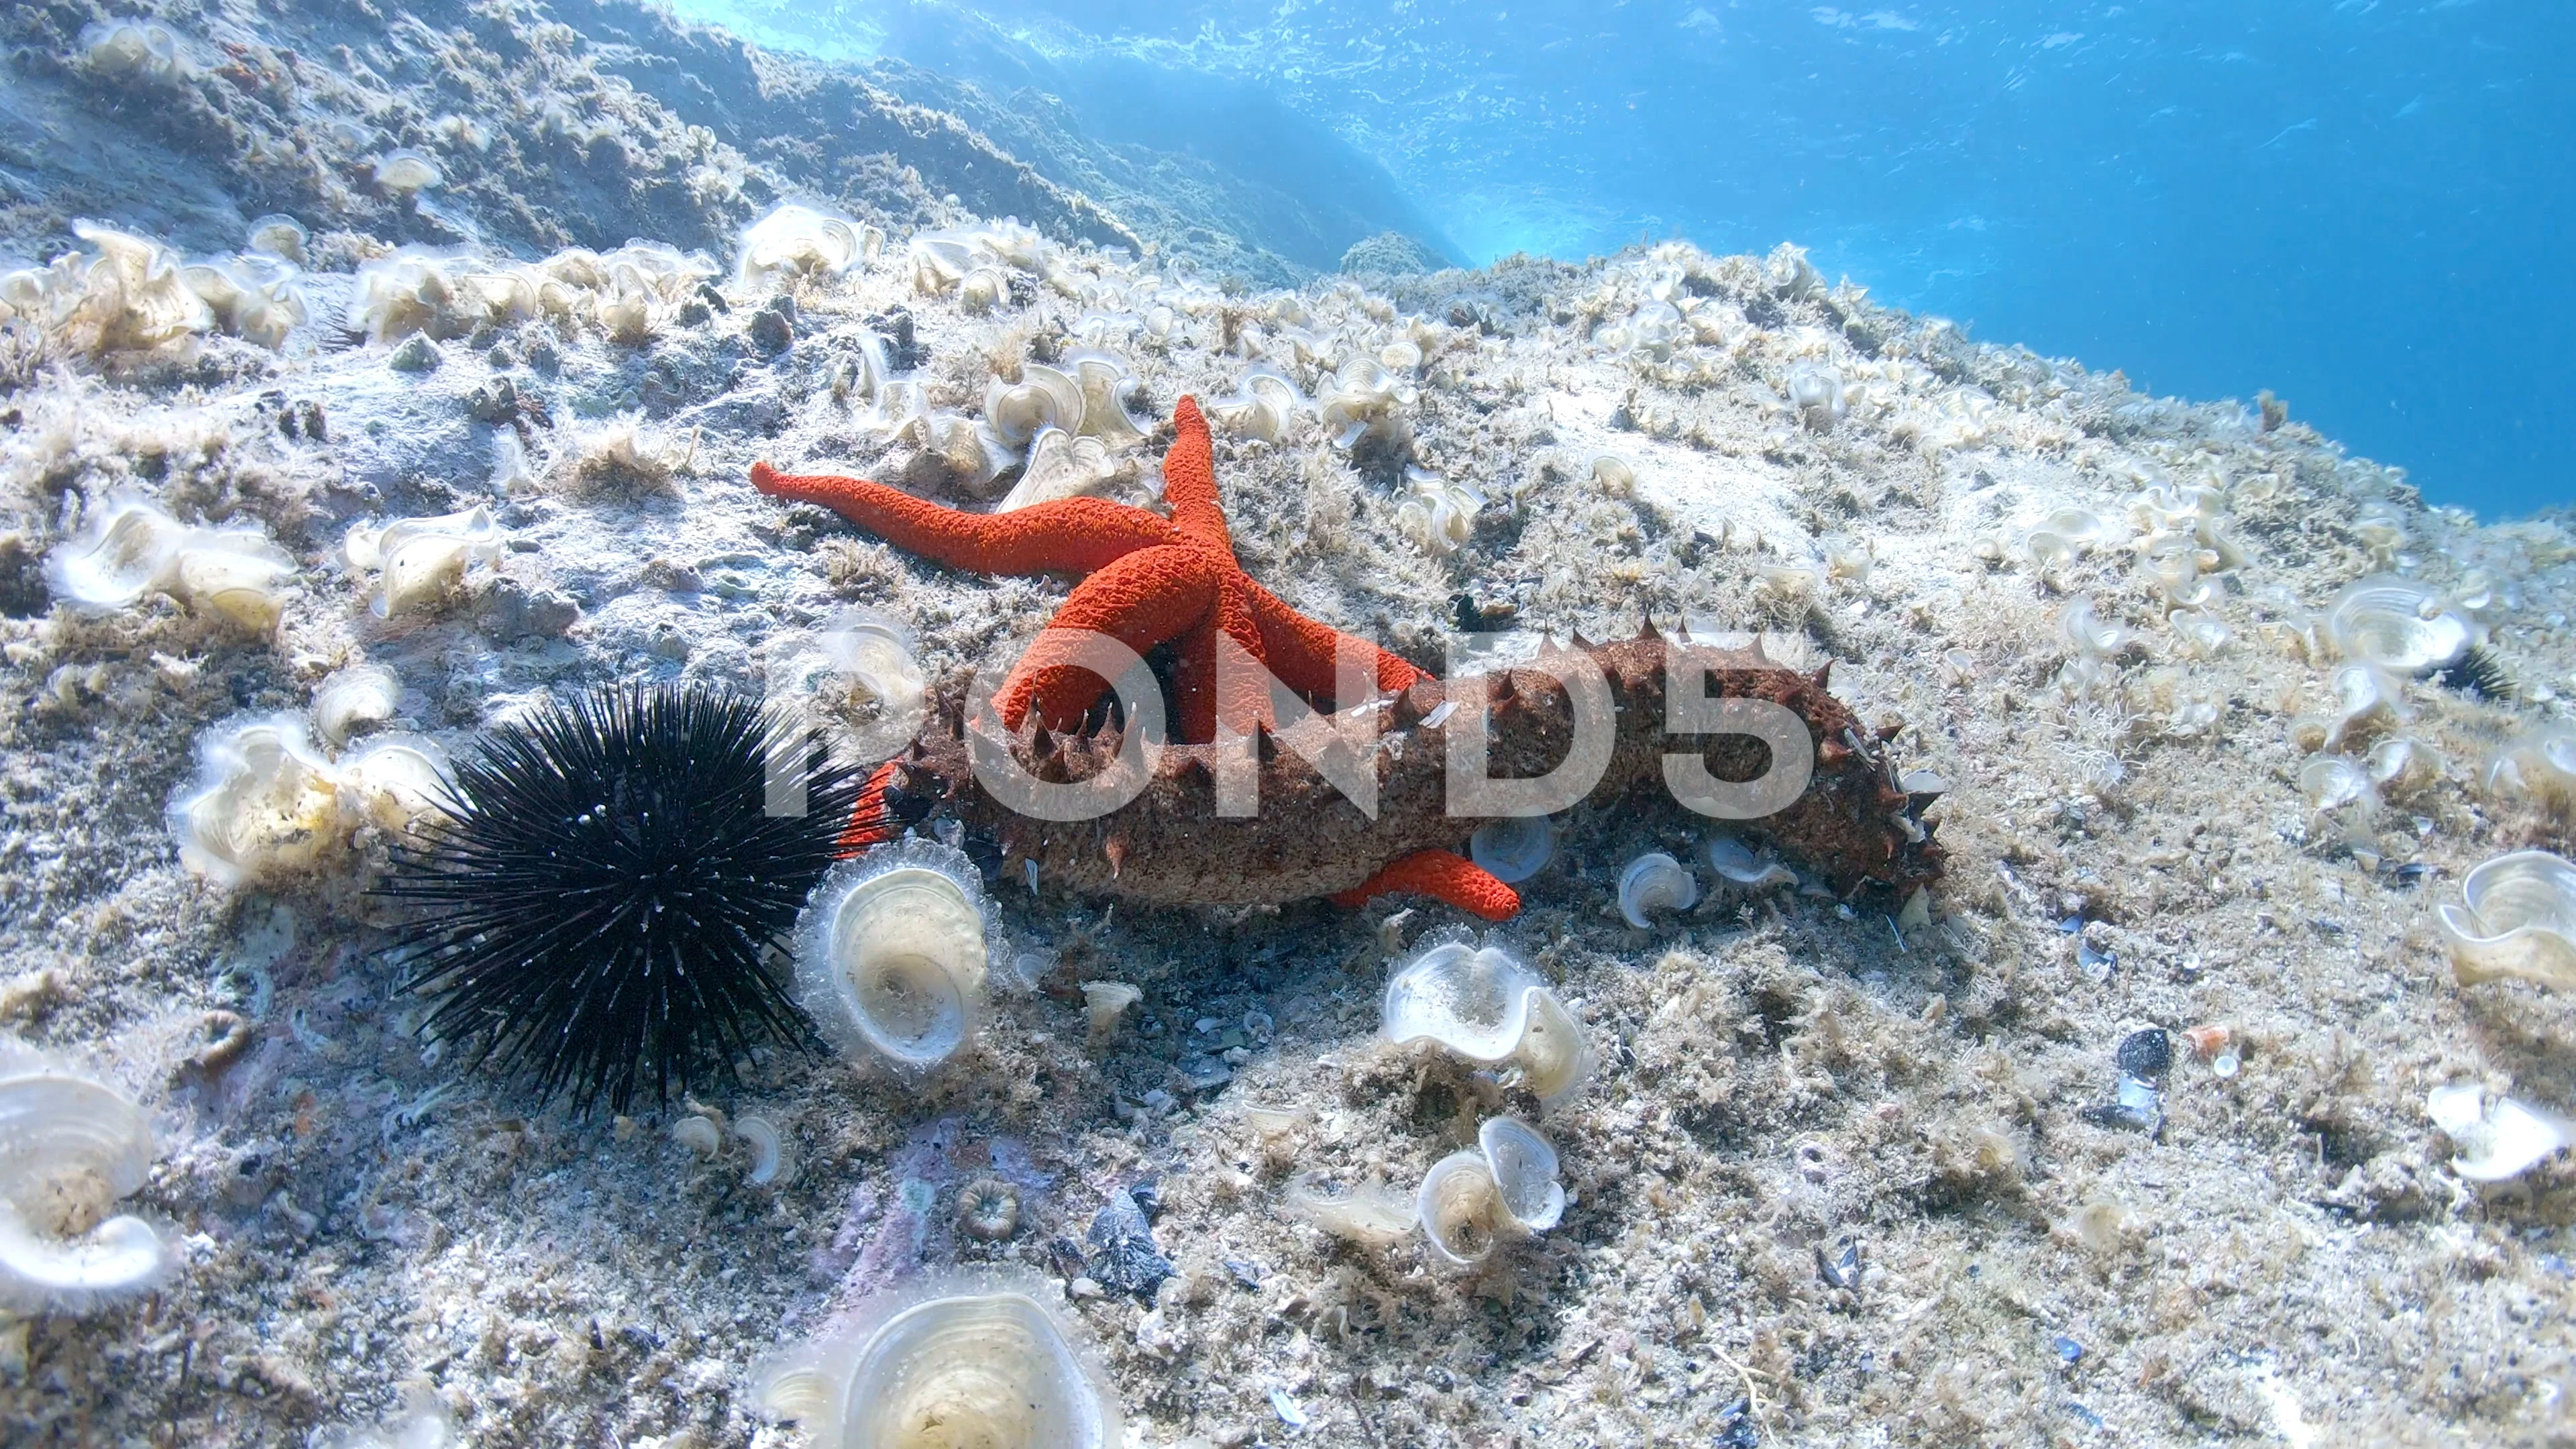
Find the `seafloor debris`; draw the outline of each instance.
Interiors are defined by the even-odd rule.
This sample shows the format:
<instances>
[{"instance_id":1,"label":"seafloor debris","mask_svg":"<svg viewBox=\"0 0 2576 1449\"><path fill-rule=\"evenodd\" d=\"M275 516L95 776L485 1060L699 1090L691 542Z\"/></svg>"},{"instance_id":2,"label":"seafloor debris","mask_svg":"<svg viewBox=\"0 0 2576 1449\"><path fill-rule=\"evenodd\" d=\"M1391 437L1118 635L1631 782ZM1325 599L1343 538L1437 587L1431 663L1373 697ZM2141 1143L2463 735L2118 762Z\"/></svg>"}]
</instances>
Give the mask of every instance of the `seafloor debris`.
<instances>
[{"instance_id":1,"label":"seafloor debris","mask_svg":"<svg viewBox=\"0 0 2576 1449\"><path fill-rule=\"evenodd\" d=\"M2117 1078L2115 1101L2083 1108L2084 1117L2101 1125L2123 1127L2154 1135L2163 1124L2163 1086L2171 1069L2171 1038L2161 1027L2145 1027L2124 1036L2115 1055Z\"/></svg>"}]
</instances>

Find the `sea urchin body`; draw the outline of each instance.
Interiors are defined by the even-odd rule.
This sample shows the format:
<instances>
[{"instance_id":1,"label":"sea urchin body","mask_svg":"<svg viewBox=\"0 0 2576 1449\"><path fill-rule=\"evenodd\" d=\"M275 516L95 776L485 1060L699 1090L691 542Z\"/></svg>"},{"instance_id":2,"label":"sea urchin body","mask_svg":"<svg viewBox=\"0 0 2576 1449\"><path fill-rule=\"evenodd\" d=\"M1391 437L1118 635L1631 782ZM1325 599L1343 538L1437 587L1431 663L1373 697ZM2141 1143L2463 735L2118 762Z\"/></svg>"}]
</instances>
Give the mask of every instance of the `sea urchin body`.
<instances>
[{"instance_id":1,"label":"sea urchin body","mask_svg":"<svg viewBox=\"0 0 2576 1449\"><path fill-rule=\"evenodd\" d=\"M541 1098L567 1090L584 1109L600 1099L622 1112L642 1088L657 1100L724 1074L756 1039L802 1040L799 1017L764 957L785 939L809 891L828 866L859 789L856 774L809 747L805 813L767 813L766 761L796 753L792 727L751 699L692 685L635 685L544 705L530 717L498 727L455 768L447 818L420 828L421 842L398 849L382 894L419 908L402 934L411 950L409 988L439 997L425 1030L532 1080Z\"/></svg>"}]
</instances>

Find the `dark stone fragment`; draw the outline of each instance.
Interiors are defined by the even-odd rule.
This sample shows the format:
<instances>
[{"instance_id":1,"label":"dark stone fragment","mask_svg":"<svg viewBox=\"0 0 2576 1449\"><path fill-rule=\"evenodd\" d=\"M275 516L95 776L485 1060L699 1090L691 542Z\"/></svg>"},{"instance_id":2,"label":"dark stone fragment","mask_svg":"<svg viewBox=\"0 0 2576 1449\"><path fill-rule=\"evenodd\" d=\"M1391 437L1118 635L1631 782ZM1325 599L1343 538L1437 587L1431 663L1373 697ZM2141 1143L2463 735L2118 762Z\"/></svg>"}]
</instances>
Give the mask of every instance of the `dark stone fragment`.
<instances>
[{"instance_id":1,"label":"dark stone fragment","mask_svg":"<svg viewBox=\"0 0 2576 1449\"><path fill-rule=\"evenodd\" d=\"M509 421L517 415L519 405L516 384L505 376L491 379L477 386L467 397L467 407L470 415L478 422L495 425Z\"/></svg>"},{"instance_id":2,"label":"dark stone fragment","mask_svg":"<svg viewBox=\"0 0 2576 1449\"><path fill-rule=\"evenodd\" d=\"M1155 1247L1148 1218L1130 1193L1115 1193L1093 1220L1086 1236L1085 1272L1105 1289L1150 1300L1161 1281L1175 1275L1173 1264Z\"/></svg>"},{"instance_id":3,"label":"dark stone fragment","mask_svg":"<svg viewBox=\"0 0 2576 1449\"><path fill-rule=\"evenodd\" d=\"M2121 1042L2117 1050L2116 1064L2123 1073L2152 1082L2163 1080L2169 1074L2171 1063L2171 1048L2169 1035L2161 1027L2148 1027L2132 1033Z\"/></svg>"},{"instance_id":4,"label":"dark stone fragment","mask_svg":"<svg viewBox=\"0 0 2576 1449\"><path fill-rule=\"evenodd\" d=\"M1716 1435L1712 1441L1713 1449L1757 1449L1760 1443L1756 1421L1752 1413L1749 1397L1739 1397L1720 1410Z\"/></svg>"},{"instance_id":5,"label":"dark stone fragment","mask_svg":"<svg viewBox=\"0 0 2576 1449\"><path fill-rule=\"evenodd\" d=\"M793 322L776 309L768 309L754 314L749 327L749 334L755 346L763 353L772 354L786 350L794 340Z\"/></svg>"},{"instance_id":6,"label":"dark stone fragment","mask_svg":"<svg viewBox=\"0 0 2576 1449\"><path fill-rule=\"evenodd\" d=\"M928 350L918 343L913 319L905 309L895 308L867 320L870 326L887 338L890 365L896 372L905 372L917 368L927 361Z\"/></svg>"},{"instance_id":7,"label":"dark stone fragment","mask_svg":"<svg viewBox=\"0 0 2576 1449\"><path fill-rule=\"evenodd\" d=\"M1159 1220L1161 1208L1157 1183L1152 1178L1136 1182L1129 1190L1129 1195L1149 1223Z\"/></svg>"}]
</instances>

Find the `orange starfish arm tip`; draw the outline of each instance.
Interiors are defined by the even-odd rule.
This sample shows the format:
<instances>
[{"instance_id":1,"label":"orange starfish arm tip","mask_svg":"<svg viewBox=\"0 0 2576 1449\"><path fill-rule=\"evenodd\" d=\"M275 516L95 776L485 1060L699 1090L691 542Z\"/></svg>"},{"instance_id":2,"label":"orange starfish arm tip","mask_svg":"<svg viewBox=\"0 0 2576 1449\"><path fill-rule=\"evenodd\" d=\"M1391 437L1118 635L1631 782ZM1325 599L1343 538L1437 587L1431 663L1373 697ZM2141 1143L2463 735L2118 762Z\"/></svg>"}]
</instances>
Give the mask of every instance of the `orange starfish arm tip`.
<instances>
[{"instance_id":1,"label":"orange starfish arm tip","mask_svg":"<svg viewBox=\"0 0 2576 1449\"><path fill-rule=\"evenodd\" d=\"M1170 508L1174 525L1197 542L1233 557L1230 535L1216 485L1210 433L1193 397L1184 395L1175 406L1174 421L1177 435L1164 460L1165 499Z\"/></svg>"},{"instance_id":2,"label":"orange starfish arm tip","mask_svg":"<svg viewBox=\"0 0 2576 1449\"><path fill-rule=\"evenodd\" d=\"M1415 852L1388 864L1360 886L1333 896L1335 904L1354 909L1375 896L1409 891L1430 896L1490 921L1503 921L1515 915L1521 905L1517 893L1490 873L1454 852L1434 849Z\"/></svg>"}]
</instances>

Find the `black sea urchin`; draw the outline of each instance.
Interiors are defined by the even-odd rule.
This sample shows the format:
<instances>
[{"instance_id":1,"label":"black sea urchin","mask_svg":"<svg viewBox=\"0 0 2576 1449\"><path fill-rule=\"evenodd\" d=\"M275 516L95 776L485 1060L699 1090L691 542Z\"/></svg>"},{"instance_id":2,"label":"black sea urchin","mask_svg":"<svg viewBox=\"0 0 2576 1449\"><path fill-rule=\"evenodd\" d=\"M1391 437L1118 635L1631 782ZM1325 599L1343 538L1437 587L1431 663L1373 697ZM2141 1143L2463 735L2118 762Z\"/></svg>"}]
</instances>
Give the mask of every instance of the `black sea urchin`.
<instances>
[{"instance_id":1,"label":"black sea urchin","mask_svg":"<svg viewBox=\"0 0 2576 1449\"><path fill-rule=\"evenodd\" d=\"M731 1071L735 1058L760 1037L802 1042L802 1023L763 957L788 934L810 889L829 866L859 790L859 776L808 743L806 809L800 816L766 813L766 762L775 747L795 759L792 727L748 697L688 685L625 686L541 707L532 717L495 728L454 771L452 813L397 853L381 894L421 908L403 934L413 953L407 987L440 997L424 1030L506 1070L529 1074L542 1099L567 1089L582 1110L603 1098L619 1112L645 1087L657 1101Z\"/></svg>"},{"instance_id":2,"label":"black sea urchin","mask_svg":"<svg viewBox=\"0 0 2576 1449\"><path fill-rule=\"evenodd\" d=\"M2441 685L2474 697L2498 702L2509 701L2515 697L2515 686L2511 676L2499 659L2487 649L2473 646L2457 661L2443 669L2435 678Z\"/></svg>"}]
</instances>

